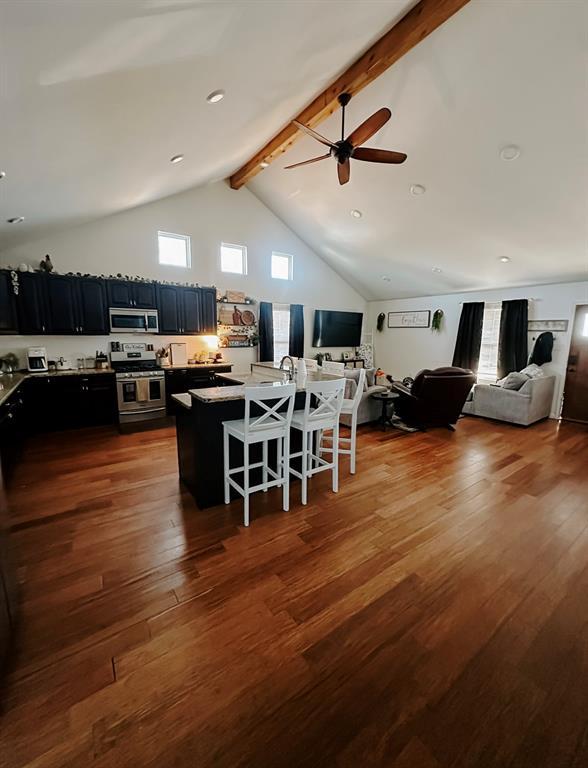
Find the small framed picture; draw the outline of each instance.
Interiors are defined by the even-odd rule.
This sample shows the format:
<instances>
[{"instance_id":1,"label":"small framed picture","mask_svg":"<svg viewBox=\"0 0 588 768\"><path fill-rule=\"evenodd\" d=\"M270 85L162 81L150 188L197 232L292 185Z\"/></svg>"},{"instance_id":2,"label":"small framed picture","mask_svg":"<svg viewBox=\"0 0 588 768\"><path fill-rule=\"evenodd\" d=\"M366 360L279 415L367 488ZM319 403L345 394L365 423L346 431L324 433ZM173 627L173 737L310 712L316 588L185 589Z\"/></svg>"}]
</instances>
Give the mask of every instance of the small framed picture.
<instances>
[{"instance_id":1,"label":"small framed picture","mask_svg":"<svg viewBox=\"0 0 588 768\"><path fill-rule=\"evenodd\" d=\"M352 353L348 351L344 351L342 354L342 359L346 361L352 359Z\"/></svg>"}]
</instances>

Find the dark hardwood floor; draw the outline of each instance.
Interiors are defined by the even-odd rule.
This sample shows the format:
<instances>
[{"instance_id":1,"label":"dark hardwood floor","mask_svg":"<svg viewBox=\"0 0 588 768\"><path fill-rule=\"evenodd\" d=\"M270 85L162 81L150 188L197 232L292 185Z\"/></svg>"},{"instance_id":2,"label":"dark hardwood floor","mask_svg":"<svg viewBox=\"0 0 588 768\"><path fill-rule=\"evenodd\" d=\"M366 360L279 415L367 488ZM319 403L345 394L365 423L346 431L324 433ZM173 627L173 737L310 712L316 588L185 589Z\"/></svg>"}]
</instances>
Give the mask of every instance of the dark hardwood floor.
<instances>
[{"instance_id":1,"label":"dark hardwood floor","mask_svg":"<svg viewBox=\"0 0 588 768\"><path fill-rule=\"evenodd\" d=\"M357 476L351 477L343 460L339 495L331 494L325 475L312 480L307 508L299 505L299 483L293 484L291 512L281 512L277 493L257 494L252 501L252 527L241 527L241 503L200 511L178 485L173 428L122 436L107 428L50 435L30 443L9 495L12 506L12 545L18 562L23 602L18 654L4 690L0 734L0 763L3 768L164 768L307 767L366 768L586 768L588 756L588 428L548 422L526 429L462 418L455 433L437 429L421 435L360 429Z\"/></svg>"}]
</instances>

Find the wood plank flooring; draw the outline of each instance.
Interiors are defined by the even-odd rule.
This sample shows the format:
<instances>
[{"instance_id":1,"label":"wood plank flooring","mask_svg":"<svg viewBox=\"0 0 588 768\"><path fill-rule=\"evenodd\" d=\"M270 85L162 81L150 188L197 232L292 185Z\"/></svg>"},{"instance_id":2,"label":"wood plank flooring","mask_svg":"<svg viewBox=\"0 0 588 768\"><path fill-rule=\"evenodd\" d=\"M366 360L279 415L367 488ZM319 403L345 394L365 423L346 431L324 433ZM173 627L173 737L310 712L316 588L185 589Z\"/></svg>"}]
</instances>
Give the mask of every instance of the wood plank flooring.
<instances>
[{"instance_id":1,"label":"wood plank flooring","mask_svg":"<svg viewBox=\"0 0 588 768\"><path fill-rule=\"evenodd\" d=\"M18 654L4 691L0 724L0 763L3 768L184 768L301 768L581 768L588 764L588 427L550 421L525 429L465 417L454 433L436 429L421 435L360 429L357 475L351 477L343 460L340 493L332 495L326 475L312 479L307 508L299 504L299 483L292 485L291 512L280 512L278 493L257 494L252 501L252 527L243 529L241 503L200 511L178 485L174 428L121 436L109 428L49 435L30 443L10 493L13 549L18 562L23 602Z\"/></svg>"}]
</instances>

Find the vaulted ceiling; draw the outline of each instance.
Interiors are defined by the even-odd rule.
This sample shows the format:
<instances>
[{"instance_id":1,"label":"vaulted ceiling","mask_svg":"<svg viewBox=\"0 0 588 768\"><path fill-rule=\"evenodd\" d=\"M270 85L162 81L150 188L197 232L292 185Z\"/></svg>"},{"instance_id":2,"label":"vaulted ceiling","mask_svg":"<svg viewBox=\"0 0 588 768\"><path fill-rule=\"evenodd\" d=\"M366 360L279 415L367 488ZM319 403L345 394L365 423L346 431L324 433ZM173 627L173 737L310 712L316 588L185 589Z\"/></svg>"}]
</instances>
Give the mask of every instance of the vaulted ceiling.
<instances>
[{"instance_id":1,"label":"vaulted ceiling","mask_svg":"<svg viewBox=\"0 0 588 768\"><path fill-rule=\"evenodd\" d=\"M1 0L0 7L0 167L7 175L0 183L0 247L29 238L49 227L63 226L129 208L201 184L225 178L307 102L412 6L415 0L364 0L356 3L345 0L286 0L281 2L186 0ZM205 97L217 88L227 92L224 100L211 106ZM26 216L23 224L7 225L7 217ZM169 159L182 152L185 162L172 166Z\"/></svg>"},{"instance_id":2,"label":"vaulted ceiling","mask_svg":"<svg viewBox=\"0 0 588 768\"><path fill-rule=\"evenodd\" d=\"M368 145L407 152L409 158L401 167L352 162L350 184L338 186L334 159L290 171L282 166L320 154L320 146L306 137L249 183L249 188L367 298L386 298L588 278L588 44L588 3L583 0L473 0L352 100L346 122L352 128L381 106L389 106L394 116ZM0 183L0 248L38 235L45 230L95 218L225 177L236 170L407 10L415 0L284 0L280 2L210 2L195 0L124 0L101 2L4 0L0 5L0 167L7 175ZM338 139L339 114L320 124L320 133ZM517 160L502 160L499 151L510 144L521 148ZM206 95L219 87L227 91L223 102L207 104ZM7 225L7 217L25 215L23 224ZM411 195L411 185L425 186L425 194ZM178 152L186 158L176 166L168 160ZM361 219L350 216L352 208L362 212Z\"/></svg>"},{"instance_id":3,"label":"vaulted ceiling","mask_svg":"<svg viewBox=\"0 0 588 768\"><path fill-rule=\"evenodd\" d=\"M392 109L392 118L367 145L406 152L409 159L400 167L351 161L351 182L338 186L334 158L289 171L282 166L322 154L322 146L307 136L253 180L248 186L340 273L370 299L438 294L493 287L588 279L588 2L580 1L473 0L351 101L345 117L350 130L383 105ZM339 139L341 117L335 113L317 128L325 137ZM500 150L511 145L519 147L520 157L509 161L501 159ZM423 185L425 194L411 195L411 185ZM350 216L353 209L361 211L361 219Z\"/></svg>"}]
</instances>

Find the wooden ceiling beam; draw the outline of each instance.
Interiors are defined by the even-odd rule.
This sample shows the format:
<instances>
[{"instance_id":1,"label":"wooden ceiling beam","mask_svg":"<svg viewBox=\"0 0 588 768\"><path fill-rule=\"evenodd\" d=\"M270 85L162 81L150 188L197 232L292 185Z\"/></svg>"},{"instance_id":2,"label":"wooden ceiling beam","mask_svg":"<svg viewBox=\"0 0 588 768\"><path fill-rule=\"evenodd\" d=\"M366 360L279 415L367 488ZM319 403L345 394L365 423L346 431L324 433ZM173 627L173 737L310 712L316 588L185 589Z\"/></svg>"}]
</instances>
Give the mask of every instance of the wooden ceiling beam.
<instances>
[{"instance_id":1,"label":"wooden ceiling beam","mask_svg":"<svg viewBox=\"0 0 588 768\"><path fill-rule=\"evenodd\" d=\"M347 92L353 95L358 93L465 5L470 0L421 0L413 8L361 56L341 75L293 119L314 128L340 107L337 98L340 93ZM290 122L236 172L228 179L232 189L238 189L249 181L262 170L261 162L270 163L285 152L304 134Z\"/></svg>"}]
</instances>

